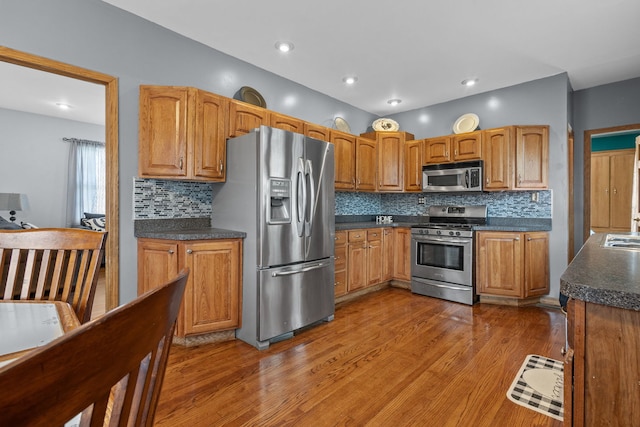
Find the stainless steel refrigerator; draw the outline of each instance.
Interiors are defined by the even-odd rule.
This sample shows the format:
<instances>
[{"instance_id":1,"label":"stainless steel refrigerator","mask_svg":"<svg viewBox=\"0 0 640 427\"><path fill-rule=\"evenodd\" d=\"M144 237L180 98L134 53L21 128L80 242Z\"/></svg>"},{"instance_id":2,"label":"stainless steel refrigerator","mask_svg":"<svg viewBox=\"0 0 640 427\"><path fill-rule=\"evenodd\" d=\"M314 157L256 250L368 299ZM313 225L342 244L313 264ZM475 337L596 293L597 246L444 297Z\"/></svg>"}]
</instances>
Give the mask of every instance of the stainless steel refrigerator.
<instances>
[{"instance_id":1,"label":"stainless steel refrigerator","mask_svg":"<svg viewBox=\"0 0 640 427\"><path fill-rule=\"evenodd\" d=\"M225 183L213 185L212 226L246 232L243 248L242 326L236 331L236 337L262 350L268 348L271 342L291 337L294 331L319 321L331 321L334 314L334 240L335 234L334 149L332 144L283 130L262 126L248 134L227 141L227 178Z\"/></svg>"}]
</instances>

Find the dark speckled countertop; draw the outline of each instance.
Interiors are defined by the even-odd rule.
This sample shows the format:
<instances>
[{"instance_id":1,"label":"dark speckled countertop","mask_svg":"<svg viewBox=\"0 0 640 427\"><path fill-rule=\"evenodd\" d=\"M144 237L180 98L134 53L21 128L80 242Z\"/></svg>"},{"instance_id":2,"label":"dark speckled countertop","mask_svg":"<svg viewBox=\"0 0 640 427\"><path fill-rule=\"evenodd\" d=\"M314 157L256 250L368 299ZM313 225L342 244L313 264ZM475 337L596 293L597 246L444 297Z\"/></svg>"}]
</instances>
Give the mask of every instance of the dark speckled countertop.
<instances>
[{"instance_id":1,"label":"dark speckled countertop","mask_svg":"<svg viewBox=\"0 0 640 427\"><path fill-rule=\"evenodd\" d=\"M607 248L603 246L607 233L592 234L562 275L560 279L560 292L568 297L598 304L640 311L640 251L615 248ZM617 234L632 234L630 233L613 233Z\"/></svg>"},{"instance_id":2,"label":"dark speckled countertop","mask_svg":"<svg viewBox=\"0 0 640 427\"><path fill-rule=\"evenodd\" d=\"M514 231L518 232L537 231L550 231L552 228L552 223L550 218L501 218L489 217L486 225L478 225L474 226L474 230L483 231ZM393 215L393 223L380 224L375 222L375 216L368 216L336 216L335 227L336 231L341 230L360 228L393 227L408 227L429 221L429 216L399 216Z\"/></svg>"},{"instance_id":3,"label":"dark speckled countertop","mask_svg":"<svg viewBox=\"0 0 640 427\"><path fill-rule=\"evenodd\" d=\"M160 219L138 220L134 221L134 233L136 238L148 238L187 241L188 240L202 240L221 239L246 238L246 232L214 228L210 227L210 218L190 218L188 219Z\"/></svg>"}]
</instances>

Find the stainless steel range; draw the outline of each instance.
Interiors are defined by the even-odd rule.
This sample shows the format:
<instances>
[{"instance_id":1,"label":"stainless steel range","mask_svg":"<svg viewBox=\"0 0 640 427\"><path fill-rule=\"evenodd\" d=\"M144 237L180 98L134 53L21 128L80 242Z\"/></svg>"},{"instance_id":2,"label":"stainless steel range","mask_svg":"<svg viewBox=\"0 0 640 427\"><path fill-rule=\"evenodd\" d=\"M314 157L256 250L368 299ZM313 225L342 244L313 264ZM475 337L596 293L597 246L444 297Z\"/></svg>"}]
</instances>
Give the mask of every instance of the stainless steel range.
<instances>
[{"instance_id":1,"label":"stainless steel range","mask_svg":"<svg viewBox=\"0 0 640 427\"><path fill-rule=\"evenodd\" d=\"M411 273L411 290L415 293L471 305L477 301L475 288L474 225L486 224L487 216L487 209L485 205L479 206L431 206L428 211L429 217L429 222L412 227L412 239L411 254L412 258Z\"/></svg>"}]
</instances>

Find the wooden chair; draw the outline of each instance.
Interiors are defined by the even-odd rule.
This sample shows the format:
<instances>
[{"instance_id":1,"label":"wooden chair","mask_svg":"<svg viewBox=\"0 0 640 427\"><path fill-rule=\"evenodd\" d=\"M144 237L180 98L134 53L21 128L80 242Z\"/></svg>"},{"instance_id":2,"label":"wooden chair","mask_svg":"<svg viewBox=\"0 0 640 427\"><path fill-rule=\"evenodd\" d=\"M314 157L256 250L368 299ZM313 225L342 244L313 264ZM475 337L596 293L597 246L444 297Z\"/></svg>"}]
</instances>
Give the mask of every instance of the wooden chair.
<instances>
[{"instance_id":1,"label":"wooden chair","mask_svg":"<svg viewBox=\"0 0 640 427\"><path fill-rule=\"evenodd\" d=\"M25 230L0 230L0 295L1 299L42 300L59 300L69 302L74 309L81 324L90 320L106 236L106 232L67 228L42 228Z\"/></svg>"},{"instance_id":2,"label":"wooden chair","mask_svg":"<svg viewBox=\"0 0 640 427\"><path fill-rule=\"evenodd\" d=\"M0 426L61 426L73 419L80 418L80 426L152 426L178 313L189 271L182 271L174 280L142 295L133 301L118 307L22 357L0 369Z\"/></svg>"}]
</instances>

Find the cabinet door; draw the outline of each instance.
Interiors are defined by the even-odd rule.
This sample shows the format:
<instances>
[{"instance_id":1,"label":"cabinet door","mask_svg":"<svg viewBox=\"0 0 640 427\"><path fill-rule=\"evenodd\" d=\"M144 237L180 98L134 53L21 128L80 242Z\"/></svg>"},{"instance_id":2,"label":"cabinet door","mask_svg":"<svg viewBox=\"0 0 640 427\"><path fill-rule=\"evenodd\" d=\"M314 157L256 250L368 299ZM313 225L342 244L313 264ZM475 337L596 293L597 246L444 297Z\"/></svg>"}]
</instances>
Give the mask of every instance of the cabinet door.
<instances>
[{"instance_id":1,"label":"cabinet door","mask_svg":"<svg viewBox=\"0 0 640 427\"><path fill-rule=\"evenodd\" d=\"M382 229L380 228L367 230L367 283L369 286L378 284L382 282L383 270L383 264Z\"/></svg>"},{"instance_id":2,"label":"cabinet door","mask_svg":"<svg viewBox=\"0 0 640 427\"><path fill-rule=\"evenodd\" d=\"M239 101L234 100L230 100L229 109L229 130L228 128L229 137L234 137L243 135L260 126L269 123L269 114L268 110Z\"/></svg>"},{"instance_id":3,"label":"cabinet door","mask_svg":"<svg viewBox=\"0 0 640 427\"><path fill-rule=\"evenodd\" d=\"M178 252L178 244L175 242L152 239L138 239L138 296L146 292L156 288L177 276L179 259Z\"/></svg>"},{"instance_id":4,"label":"cabinet door","mask_svg":"<svg viewBox=\"0 0 640 427\"><path fill-rule=\"evenodd\" d=\"M390 281L393 277L394 249L394 241L393 230L390 228L383 228L383 238L382 242L383 246L382 255L382 264L383 268L382 273L382 281Z\"/></svg>"},{"instance_id":5,"label":"cabinet door","mask_svg":"<svg viewBox=\"0 0 640 427\"><path fill-rule=\"evenodd\" d=\"M508 190L511 186L511 177L513 173L512 159L512 128L498 128L484 131L483 140L483 152L484 166L483 171L485 180L484 185L484 190Z\"/></svg>"},{"instance_id":6,"label":"cabinet door","mask_svg":"<svg viewBox=\"0 0 640 427\"><path fill-rule=\"evenodd\" d=\"M376 191L376 141L364 138L358 137L356 139L356 190L365 191Z\"/></svg>"},{"instance_id":7,"label":"cabinet door","mask_svg":"<svg viewBox=\"0 0 640 427\"><path fill-rule=\"evenodd\" d=\"M548 233L544 232L532 232L524 234L524 297L545 295L549 293L549 242Z\"/></svg>"},{"instance_id":8,"label":"cabinet door","mask_svg":"<svg viewBox=\"0 0 640 427\"><path fill-rule=\"evenodd\" d=\"M187 177L187 148L188 130L192 125L189 120L189 88L179 87L141 86L139 102L139 176L144 177Z\"/></svg>"},{"instance_id":9,"label":"cabinet door","mask_svg":"<svg viewBox=\"0 0 640 427\"><path fill-rule=\"evenodd\" d=\"M482 153L482 131L476 131L476 132L454 135L452 140L453 158L454 161L464 161L468 160L481 159Z\"/></svg>"},{"instance_id":10,"label":"cabinet door","mask_svg":"<svg viewBox=\"0 0 640 427\"><path fill-rule=\"evenodd\" d=\"M629 152L617 153L612 155L610 159L610 227L615 230L624 231L630 231L631 217L631 206L633 179L634 155L634 149Z\"/></svg>"},{"instance_id":11,"label":"cabinet door","mask_svg":"<svg viewBox=\"0 0 640 427\"><path fill-rule=\"evenodd\" d=\"M367 286L367 257L366 259L367 251L366 242L348 243L348 264L347 273L348 277L347 284L348 291L351 292L363 288Z\"/></svg>"},{"instance_id":12,"label":"cabinet door","mask_svg":"<svg viewBox=\"0 0 640 427\"><path fill-rule=\"evenodd\" d=\"M405 139L403 133L389 132L377 137L378 151L378 191L402 191L404 186L403 177L403 164L404 160L403 153L403 148Z\"/></svg>"},{"instance_id":13,"label":"cabinet door","mask_svg":"<svg viewBox=\"0 0 640 427\"><path fill-rule=\"evenodd\" d=\"M433 164L446 163L451 161L450 152L451 140L451 136L444 136L442 137L428 138L424 140L423 164Z\"/></svg>"},{"instance_id":14,"label":"cabinet door","mask_svg":"<svg viewBox=\"0 0 640 427\"><path fill-rule=\"evenodd\" d=\"M303 127L304 133L306 136L328 142L331 140L330 133L331 132L330 128L306 122L304 122Z\"/></svg>"},{"instance_id":15,"label":"cabinet door","mask_svg":"<svg viewBox=\"0 0 640 427\"><path fill-rule=\"evenodd\" d=\"M516 127L516 134L515 161L516 171L514 189L544 189L548 188L548 126L531 126L529 127Z\"/></svg>"},{"instance_id":16,"label":"cabinet door","mask_svg":"<svg viewBox=\"0 0 640 427\"><path fill-rule=\"evenodd\" d=\"M195 107L195 134L193 150L193 155L187 158L193 157L193 176L197 178L208 178L218 181L224 181L226 174L225 164L226 160L226 118L228 114L228 100L220 96L202 91L197 91Z\"/></svg>"},{"instance_id":17,"label":"cabinet door","mask_svg":"<svg viewBox=\"0 0 640 427\"><path fill-rule=\"evenodd\" d=\"M184 265L190 269L189 279L184 296L182 321L178 326L178 335L184 335L202 333L234 328L239 326L240 320L239 304L240 300L241 266L241 242L237 240L222 240L218 241L199 241L185 243L183 247L184 259Z\"/></svg>"},{"instance_id":18,"label":"cabinet door","mask_svg":"<svg viewBox=\"0 0 640 427\"><path fill-rule=\"evenodd\" d=\"M404 153L404 191L411 191L422 192L422 148L423 140L414 140L405 142Z\"/></svg>"},{"instance_id":19,"label":"cabinet door","mask_svg":"<svg viewBox=\"0 0 640 427\"><path fill-rule=\"evenodd\" d=\"M334 145L335 171L335 189L342 189L351 190L355 189L355 169L356 147L356 136L332 130L331 135L331 141Z\"/></svg>"},{"instance_id":20,"label":"cabinet door","mask_svg":"<svg viewBox=\"0 0 640 427\"><path fill-rule=\"evenodd\" d=\"M477 232L477 254L476 277L477 293L502 296L522 297L522 243L520 233L500 232Z\"/></svg>"},{"instance_id":21,"label":"cabinet door","mask_svg":"<svg viewBox=\"0 0 640 427\"><path fill-rule=\"evenodd\" d=\"M270 114L270 126L273 127L293 132L299 133L303 134L303 121L299 119L281 114L272 112Z\"/></svg>"},{"instance_id":22,"label":"cabinet door","mask_svg":"<svg viewBox=\"0 0 640 427\"><path fill-rule=\"evenodd\" d=\"M410 228L394 228L394 278L406 281L411 281L411 239Z\"/></svg>"},{"instance_id":23,"label":"cabinet door","mask_svg":"<svg viewBox=\"0 0 640 427\"><path fill-rule=\"evenodd\" d=\"M610 190L609 186L610 180L610 161L609 157L605 152L591 155L591 172L590 183L591 213L590 226L592 229L597 228L608 229L610 226Z\"/></svg>"}]
</instances>

